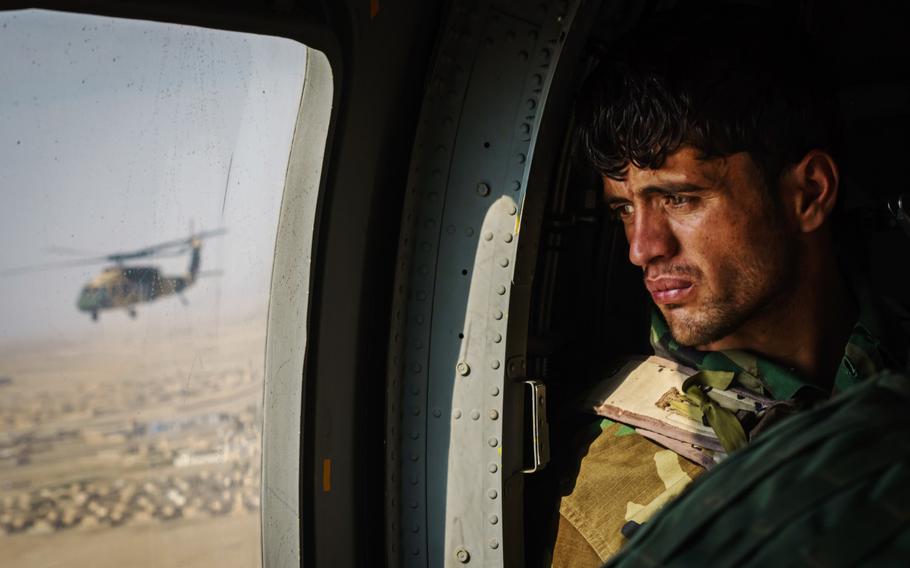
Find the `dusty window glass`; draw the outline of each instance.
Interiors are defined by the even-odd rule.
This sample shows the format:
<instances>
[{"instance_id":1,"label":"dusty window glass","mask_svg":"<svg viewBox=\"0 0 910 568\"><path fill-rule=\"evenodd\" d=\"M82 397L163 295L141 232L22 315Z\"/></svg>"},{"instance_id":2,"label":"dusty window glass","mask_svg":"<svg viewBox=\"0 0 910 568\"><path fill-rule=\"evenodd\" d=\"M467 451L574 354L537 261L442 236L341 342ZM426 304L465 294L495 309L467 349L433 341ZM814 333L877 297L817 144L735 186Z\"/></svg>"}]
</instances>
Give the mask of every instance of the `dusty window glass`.
<instances>
[{"instance_id":1,"label":"dusty window glass","mask_svg":"<svg viewBox=\"0 0 910 568\"><path fill-rule=\"evenodd\" d=\"M251 566L260 564L260 480L263 374L269 288L282 193L307 64L307 47L290 40L183 26L31 10L0 13L0 564L12 566Z\"/></svg>"}]
</instances>

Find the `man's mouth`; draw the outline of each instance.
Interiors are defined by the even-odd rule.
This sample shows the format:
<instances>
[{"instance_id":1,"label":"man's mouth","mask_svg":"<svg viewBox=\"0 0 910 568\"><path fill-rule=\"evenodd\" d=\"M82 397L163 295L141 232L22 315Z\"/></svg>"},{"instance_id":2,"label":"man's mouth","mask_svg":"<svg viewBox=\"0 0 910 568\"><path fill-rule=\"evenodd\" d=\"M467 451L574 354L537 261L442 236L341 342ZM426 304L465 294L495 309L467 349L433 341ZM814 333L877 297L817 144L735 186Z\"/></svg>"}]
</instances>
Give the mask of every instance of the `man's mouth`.
<instances>
[{"instance_id":1,"label":"man's mouth","mask_svg":"<svg viewBox=\"0 0 910 568\"><path fill-rule=\"evenodd\" d=\"M646 280L645 284L653 299L658 304L674 304L679 303L685 300L691 295L693 288L693 281L679 278L665 277L652 280Z\"/></svg>"}]
</instances>

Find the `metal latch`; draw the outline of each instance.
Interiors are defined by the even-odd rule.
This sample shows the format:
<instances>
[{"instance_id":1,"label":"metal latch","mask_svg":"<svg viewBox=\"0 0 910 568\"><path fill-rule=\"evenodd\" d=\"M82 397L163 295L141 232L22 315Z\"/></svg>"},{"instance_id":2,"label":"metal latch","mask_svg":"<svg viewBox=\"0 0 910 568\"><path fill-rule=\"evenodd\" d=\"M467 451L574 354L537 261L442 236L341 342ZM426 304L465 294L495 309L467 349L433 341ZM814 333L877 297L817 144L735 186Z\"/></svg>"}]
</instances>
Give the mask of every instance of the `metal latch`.
<instances>
[{"instance_id":1,"label":"metal latch","mask_svg":"<svg viewBox=\"0 0 910 568\"><path fill-rule=\"evenodd\" d=\"M527 391L530 397L528 401L531 419L531 436L529 452L532 463L531 467L522 470L523 473L533 473L541 470L546 466L550 459L549 433L546 409L546 387L543 382L536 380L528 380L523 383L528 387Z\"/></svg>"}]
</instances>

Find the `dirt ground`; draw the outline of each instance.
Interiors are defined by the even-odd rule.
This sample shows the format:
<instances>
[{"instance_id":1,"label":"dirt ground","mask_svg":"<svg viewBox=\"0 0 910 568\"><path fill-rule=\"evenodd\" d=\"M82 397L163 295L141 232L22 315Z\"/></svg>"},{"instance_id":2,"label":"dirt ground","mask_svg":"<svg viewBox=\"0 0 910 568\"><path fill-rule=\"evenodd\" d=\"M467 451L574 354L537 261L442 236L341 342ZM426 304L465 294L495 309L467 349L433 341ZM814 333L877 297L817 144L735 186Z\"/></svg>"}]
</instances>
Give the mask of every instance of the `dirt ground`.
<instances>
[{"instance_id":1,"label":"dirt ground","mask_svg":"<svg viewBox=\"0 0 910 568\"><path fill-rule=\"evenodd\" d=\"M263 322L176 333L149 334L137 327L137 334L0 345L0 566L30 568L62 566L125 567L260 566L259 494L262 375L265 336Z\"/></svg>"},{"instance_id":2,"label":"dirt ground","mask_svg":"<svg viewBox=\"0 0 910 568\"><path fill-rule=\"evenodd\" d=\"M216 566L220 568L246 568L260 565L259 515L250 513L241 516L176 522L171 524L80 530L38 535L26 534L0 538L0 565L14 567L38 567L149 568L170 567L199 568Z\"/></svg>"}]
</instances>

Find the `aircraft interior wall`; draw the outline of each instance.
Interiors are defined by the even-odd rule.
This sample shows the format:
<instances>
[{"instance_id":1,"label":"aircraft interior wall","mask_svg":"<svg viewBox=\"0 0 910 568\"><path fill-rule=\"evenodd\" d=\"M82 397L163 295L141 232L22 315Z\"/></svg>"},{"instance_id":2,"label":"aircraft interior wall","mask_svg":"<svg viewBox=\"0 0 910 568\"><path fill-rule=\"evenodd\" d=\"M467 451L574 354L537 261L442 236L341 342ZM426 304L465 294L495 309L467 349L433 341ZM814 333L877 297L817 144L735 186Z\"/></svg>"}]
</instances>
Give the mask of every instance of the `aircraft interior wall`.
<instances>
[{"instance_id":1,"label":"aircraft interior wall","mask_svg":"<svg viewBox=\"0 0 910 568\"><path fill-rule=\"evenodd\" d=\"M648 302L637 270L629 264L623 230L606 217L600 180L573 157L573 101L592 67L657 13L686 8L686 2L562 0L529 3L513 0L291 2L98 2L14 2L10 8L34 7L186 24L288 37L324 53L333 87L325 155L318 183L313 240L298 254L311 256L306 321L272 313L272 333L301 333L306 340L287 347L304 367L298 386L299 423L284 422L267 433L300 453L294 464L299 501L290 516L263 515L263 564L314 566L537 566L545 563L562 483L585 443L571 443L591 420L577 409L577 399L618 357L648 352ZM900 174L910 145L910 52L905 19L887 4L845 1L835 3L763 1L794 21L813 21L838 72L844 122L843 177L850 194L844 205L845 246L862 250L870 280L886 294L905 298L910 269L910 192ZM903 193L904 225L887 209ZM275 449L262 468L281 468L282 455ZM545 407L540 398L532 379L546 386ZM286 239L279 255L294 257ZM550 434L532 435L545 424Z\"/></svg>"}]
</instances>

